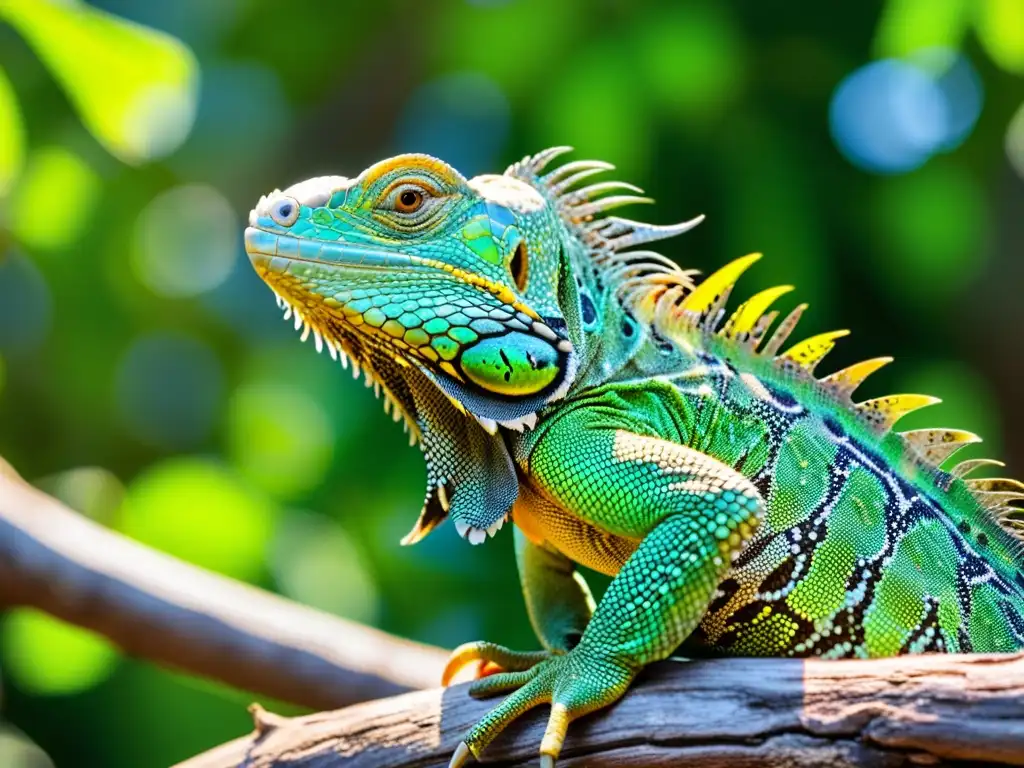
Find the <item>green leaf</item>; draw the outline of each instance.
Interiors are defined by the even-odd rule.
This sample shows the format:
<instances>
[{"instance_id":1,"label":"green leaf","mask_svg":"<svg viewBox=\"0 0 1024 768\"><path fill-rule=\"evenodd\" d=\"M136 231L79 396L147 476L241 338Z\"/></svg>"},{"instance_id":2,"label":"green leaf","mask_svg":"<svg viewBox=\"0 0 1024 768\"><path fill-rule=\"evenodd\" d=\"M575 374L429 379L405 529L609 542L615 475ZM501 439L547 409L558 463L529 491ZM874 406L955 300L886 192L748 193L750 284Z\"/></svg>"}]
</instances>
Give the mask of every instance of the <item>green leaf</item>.
<instances>
[{"instance_id":1,"label":"green leaf","mask_svg":"<svg viewBox=\"0 0 1024 768\"><path fill-rule=\"evenodd\" d=\"M923 48L936 47L959 49L970 20L970 8L974 0L888 0L880 19L874 42L875 55L881 58L905 56ZM1014 3L1020 0L1007 0Z\"/></svg>"},{"instance_id":2,"label":"green leaf","mask_svg":"<svg viewBox=\"0 0 1024 768\"><path fill-rule=\"evenodd\" d=\"M1019 0L978 0L976 24L976 30L980 41L988 54L997 65L1009 72L1024 76L1024 3Z\"/></svg>"},{"instance_id":3,"label":"green leaf","mask_svg":"<svg viewBox=\"0 0 1024 768\"><path fill-rule=\"evenodd\" d=\"M0 17L6 20L25 38L64 89L87 129L113 154L128 163L139 163L173 152L187 136L194 120L199 69L192 53L182 42L168 35L119 18L75 0L0 0Z\"/></svg>"},{"instance_id":4,"label":"green leaf","mask_svg":"<svg viewBox=\"0 0 1024 768\"><path fill-rule=\"evenodd\" d=\"M32 609L16 609L8 615L0 632L3 666L19 688L28 693L38 695L64 695L78 693L99 684L111 674L118 660L118 653L107 641L94 634Z\"/></svg>"},{"instance_id":5,"label":"green leaf","mask_svg":"<svg viewBox=\"0 0 1024 768\"><path fill-rule=\"evenodd\" d=\"M184 457L170 459L152 466L137 477L129 486L121 514L121 531L137 540L187 561L241 580L256 581L263 575L267 548L275 530L277 511L263 495L251 489L227 468L212 460Z\"/></svg>"},{"instance_id":6,"label":"green leaf","mask_svg":"<svg viewBox=\"0 0 1024 768\"><path fill-rule=\"evenodd\" d=\"M25 138L20 110L11 83L1 68L0 71L0 199L5 196L19 173L23 163Z\"/></svg>"},{"instance_id":7,"label":"green leaf","mask_svg":"<svg viewBox=\"0 0 1024 768\"><path fill-rule=\"evenodd\" d=\"M62 147L53 146L39 149L31 154L25 170L11 197L10 216L10 228L20 241L31 248L47 250L57 249L74 243L83 232L95 209L101 189L101 181L97 173L74 153ZM54 215L55 200L74 200L74 205L61 206L59 215Z\"/></svg>"}]
</instances>

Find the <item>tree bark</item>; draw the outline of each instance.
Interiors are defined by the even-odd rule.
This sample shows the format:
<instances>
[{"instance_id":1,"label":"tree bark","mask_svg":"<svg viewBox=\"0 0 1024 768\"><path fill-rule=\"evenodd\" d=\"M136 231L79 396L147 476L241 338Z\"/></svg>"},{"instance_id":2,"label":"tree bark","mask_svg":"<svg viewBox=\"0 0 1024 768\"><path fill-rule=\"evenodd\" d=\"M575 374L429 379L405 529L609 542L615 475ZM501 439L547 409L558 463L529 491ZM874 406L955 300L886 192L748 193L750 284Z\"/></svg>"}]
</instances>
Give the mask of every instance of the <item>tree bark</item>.
<instances>
[{"instance_id":1,"label":"tree bark","mask_svg":"<svg viewBox=\"0 0 1024 768\"><path fill-rule=\"evenodd\" d=\"M31 606L105 636L130 653L162 664L313 709L332 708L438 684L446 656L443 650L408 641L295 603L269 593L201 569L151 549L96 524L22 481L10 466L0 459L0 606Z\"/></svg>"},{"instance_id":2,"label":"tree bark","mask_svg":"<svg viewBox=\"0 0 1024 768\"><path fill-rule=\"evenodd\" d=\"M972 765L1024 765L1024 654L1000 656L919 656L867 661L845 660L720 659L680 663L666 662L649 668L629 693L614 708L582 718L571 726L559 767L653 766L802 768L809 765L853 768L948 764L960 760ZM445 766L464 733L494 702L469 699L464 684L449 689L417 692L325 713L287 719L254 707L255 732L180 764L177 768L383 768ZM547 713L544 707L521 718L488 748L483 762L503 766L535 765Z\"/></svg>"}]
</instances>

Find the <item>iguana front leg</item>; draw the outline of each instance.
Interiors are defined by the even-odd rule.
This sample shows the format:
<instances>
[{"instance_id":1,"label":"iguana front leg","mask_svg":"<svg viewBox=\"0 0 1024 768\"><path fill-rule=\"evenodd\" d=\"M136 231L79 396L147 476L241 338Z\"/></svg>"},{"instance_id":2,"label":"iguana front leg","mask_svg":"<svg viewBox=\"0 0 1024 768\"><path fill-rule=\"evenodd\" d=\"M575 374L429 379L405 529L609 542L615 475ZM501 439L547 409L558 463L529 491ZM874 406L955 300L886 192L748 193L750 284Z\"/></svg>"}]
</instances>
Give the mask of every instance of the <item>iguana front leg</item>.
<instances>
[{"instance_id":1,"label":"iguana front leg","mask_svg":"<svg viewBox=\"0 0 1024 768\"><path fill-rule=\"evenodd\" d=\"M535 705L550 702L553 708L541 747L542 765L553 765L572 719L615 702L645 665L668 657L696 627L732 559L755 530L765 506L755 487L738 472L712 458L687 447L632 431L638 425L625 419L618 423L613 409L581 409L566 413L540 440L529 460L530 481L553 503L596 528L616 536L642 540L605 593L578 644L564 654L550 656L526 670L495 675L485 681L492 691L518 688L470 730L451 763L455 767L481 752L510 722ZM550 539L563 551L575 542L559 541L556 529Z\"/></svg>"}]
</instances>

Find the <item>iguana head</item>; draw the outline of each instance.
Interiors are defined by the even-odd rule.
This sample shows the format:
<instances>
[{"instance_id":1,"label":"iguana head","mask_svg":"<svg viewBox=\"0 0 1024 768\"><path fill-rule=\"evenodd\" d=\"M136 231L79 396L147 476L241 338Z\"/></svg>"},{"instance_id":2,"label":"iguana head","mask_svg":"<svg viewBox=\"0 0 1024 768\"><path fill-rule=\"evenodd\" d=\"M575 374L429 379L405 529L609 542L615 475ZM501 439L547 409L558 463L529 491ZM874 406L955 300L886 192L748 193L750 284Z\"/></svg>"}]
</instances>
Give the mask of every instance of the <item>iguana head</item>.
<instances>
[{"instance_id":1,"label":"iguana head","mask_svg":"<svg viewBox=\"0 0 1024 768\"><path fill-rule=\"evenodd\" d=\"M385 361L392 361L399 370L415 366L456 404L492 431L497 422L521 429L544 404L564 394L573 377L574 355L556 293L559 274L558 215L534 187L510 176L482 176L468 181L449 165L426 155L402 155L375 164L353 179L335 176L313 178L263 198L251 213L244 241L254 267L295 317L296 327L307 326L319 346L353 359L383 385Z\"/></svg>"},{"instance_id":2,"label":"iguana head","mask_svg":"<svg viewBox=\"0 0 1024 768\"><path fill-rule=\"evenodd\" d=\"M494 534L508 515L519 491L516 471L498 426L521 430L535 424L538 411L575 389L605 380L634 353L643 336L632 314L632 298L647 275L657 290L682 290L688 275L659 255L627 248L683 233L700 220L665 227L604 215L609 209L647 199L615 191L639 192L624 182L580 183L612 165L596 161L574 161L544 172L547 165L570 148L554 147L511 165L504 174L465 179L449 165L426 155L403 155L375 164L353 179L335 176L314 178L264 197L251 213L244 241L252 263L306 339L312 333L317 347L362 370L419 439L427 461L427 495L419 520L405 542L416 542L449 516L465 539L477 544Z\"/></svg>"}]
</instances>

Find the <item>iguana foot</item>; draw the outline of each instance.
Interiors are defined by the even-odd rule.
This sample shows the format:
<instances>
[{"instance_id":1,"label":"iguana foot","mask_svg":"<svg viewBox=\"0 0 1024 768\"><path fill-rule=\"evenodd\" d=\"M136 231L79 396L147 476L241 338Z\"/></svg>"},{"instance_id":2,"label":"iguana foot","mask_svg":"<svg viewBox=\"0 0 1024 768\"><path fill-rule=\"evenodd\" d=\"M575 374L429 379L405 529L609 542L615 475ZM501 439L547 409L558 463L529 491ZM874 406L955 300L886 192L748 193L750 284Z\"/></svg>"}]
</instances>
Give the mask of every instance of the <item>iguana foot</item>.
<instances>
[{"instance_id":1,"label":"iguana foot","mask_svg":"<svg viewBox=\"0 0 1024 768\"><path fill-rule=\"evenodd\" d=\"M478 643L458 649L449 663L449 670L456 658L467 658L457 666L484 657L481 648L486 647L487 660L500 658L520 668L491 675L473 684L469 691L472 696L484 696L512 690L511 694L479 721L467 734L451 760L450 768L458 768L466 763L471 756L478 758L488 744L518 717L528 710L543 703L551 703L551 712L540 750L542 767L553 768L562 747L569 724L573 719L611 704L623 695L638 670L618 660L606 657L582 644L564 654L536 653L516 653L492 644ZM474 648L476 655L465 649ZM503 669L511 669L502 662Z\"/></svg>"}]
</instances>

